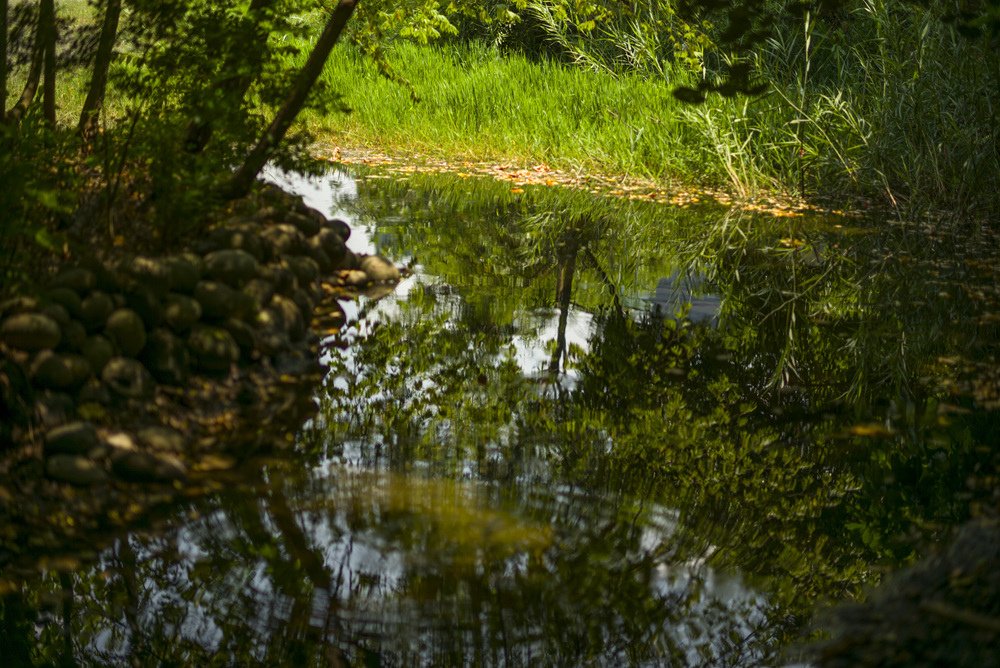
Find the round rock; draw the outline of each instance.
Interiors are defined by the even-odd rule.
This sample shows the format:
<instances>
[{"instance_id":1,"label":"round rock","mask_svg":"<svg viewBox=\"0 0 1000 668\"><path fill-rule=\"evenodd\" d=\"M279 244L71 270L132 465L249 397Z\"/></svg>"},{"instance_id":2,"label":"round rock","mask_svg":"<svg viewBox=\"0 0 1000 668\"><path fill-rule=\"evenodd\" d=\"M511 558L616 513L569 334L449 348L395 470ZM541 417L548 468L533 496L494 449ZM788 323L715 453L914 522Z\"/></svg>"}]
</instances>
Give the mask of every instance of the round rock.
<instances>
[{"instance_id":1,"label":"round rock","mask_svg":"<svg viewBox=\"0 0 1000 668\"><path fill-rule=\"evenodd\" d=\"M399 269L392 263L383 257L378 255L370 255L360 259L360 269L366 273L372 282L394 282L399 280L401 276Z\"/></svg>"},{"instance_id":2,"label":"round rock","mask_svg":"<svg viewBox=\"0 0 1000 668\"><path fill-rule=\"evenodd\" d=\"M44 295L49 302L62 306L72 317L80 317L82 302L80 296L74 291L68 288L54 288L47 291Z\"/></svg>"},{"instance_id":3,"label":"round rock","mask_svg":"<svg viewBox=\"0 0 1000 668\"><path fill-rule=\"evenodd\" d=\"M57 322L49 316L37 313L23 313L9 317L0 324L0 340L12 347L28 351L34 351L55 348L63 337Z\"/></svg>"},{"instance_id":4,"label":"round rock","mask_svg":"<svg viewBox=\"0 0 1000 668\"><path fill-rule=\"evenodd\" d=\"M205 276L209 279L225 283L234 287L240 287L256 276L259 266L257 260L248 252L236 249L229 249L212 252L206 255L204 259L205 267Z\"/></svg>"},{"instance_id":5,"label":"round rock","mask_svg":"<svg viewBox=\"0 0 1000 668\"><path fill-rule=\"evenodd\" d=\"M115 304L111 297L104 292L94 291L81 301L80 314L81 320L89 332L97 331L103 328L106 323L108 318L114 310Z\"/></svg>"},{"instance_id":6,"label":"round rock","mask_svg":"<svg viewBox=\"0 0 1000 668\"><path fill-rule=\"evenodd\" d=\"M155 295L162 296L169 289L170 271L168 263L164 259L138 256L131 259L126 266L125 270L127 274L137 282L152 291Z\"/></svg>"},{"instance_id":7,"label":"round rock","mask_svg":"<svg viewBox=\"0 0 1000 668\"><path fill-rule=\"evenodd\" d=\"M165 329L156 329L150 335L142 355L142 361L156 380L162 383L175 386L184 384L188 379L190 371L190 355L187 347L181 339Z\"/></svg>"},{"instance_id":8,"label":"round rock","mask_svg":"<svg viewBox=\"0 0 1000 668\"><path fill-rule=\"evenodd\" d=\"M183 333L187 331L201 318L202 310L200 303L193 298L185 295L171 293L164 299L164 320L167 325L176 332Z\"/></svg>"},{"instance_id":9,"label":"round rock","mask_svg":"<svg viewBox=\"0 0 1000 668\"><path fill-rule=\"evenodd\" d=\"M340 219L333 219L328 222L328 228L333 230L338 235L342 241L346 242L350 238L351 230L348 224L344 221Z\"/></svg>"},{"instance_id":10,"label":"round rock","mask_svg":"<svg viewBox=\"0 0 1000 668\"><path fill-rule=\"evenodd\" d=\"M94 335L86 339L82 346L82 354L86 358L95 374L100 374L109 360L115 355L115 351L114 347L108 339L101 335Z\"/></svg>"},{"instance_id":11,"label":"round rock","mask_svg":"<svg viewBox=\"0 0 1000 668\"><path fill-rule=\"evenodd\" d=\"M105 328L105 332L108 337L117 347L121 354L127 357L135 357L146 344L146 332L143 320L136 312L129 309L118 309L109 316Z\"/></svg>"},{"instance_id":12,"label":"round rock","mask_svg":"<svg viewBox=\"0 0 1000 668\"><path fill-rule=\"evenodd\" d=\"M201 279L200 258L197 262L194 257L177 256L164 259L168 272L168 287L172 291L190 294Z\"/></svg>"},{"instance_id":13,"label":"round rock","mask_svg":"<svg viewBox=\"0 0 1000 668\"><path fill-rule=\"evenodd\" d=\"M54 277L50 282L50 287L64 287L72 290L81 295L93 289L96 284L96 278L94 272L81 268L72 268L61 272Z\"/></svg>"},{"instance_id":14,"label":"round rock","mask_svg":"<svg viewBox=\"0 0 1000 668\"><path fill-rule=\"evenodd\" d=\"M93 425L87 422L75 421L52 429L46 433L44 443L44 452L47 456L53 454L69 454L82 455L88 453L99 444L98 435Z\"/></svg>"},{"instance_id":15,"label":"round rock","mask_svg":"<svg viewBox=\"0 0 1000 668\"><path fill-rule=\"evenodd\" d=\"M102 379L113 392L123 397L133 399L148 397L152 395L154 388L154 380L146 367L136 360L122 357L114 357L105 366L102 373Z\"/></svg>"},{"instance_id":16,"label":"round rock","mask_svg":"<svg viewBox=\"0 0 1000 668\"><path fill-rule=\"evenodd\" d=\"M209 318L224 319L233 315L236 307L237 291L223 283L212 281L202 281L197 284L193 295L200 305L204 316Z\"/></svg>"},{"instance_id":17,"label":"round rock","mask_svg":"<svg viewBox=\"0 0 1000 668\"><path fill-rule=\"evenodd\" d=\"M38 355L32 365L32 378L35 384L44 388L62 390L75 388L83 384L92 374L92 370L86 358L81 355L56 353L45 351Z\"/></svg>"},{"instance_id":18,"label":"round rock","mask_svg":"<svg viewBox=\"0 0 1000 668\"><path fill-rule=\"evenodd\" d=\"M208 372L221 372L228 371L231 365L239 360L240 354L240 349L230 333L222 328L203 325L199 325L194 328L188 338L188 345L198 368Z\"/></svg>"},{"instance_id":19,"label":"round rock","mask_svg":"<svg viewBox=\"0 0 1000 668\"><path fill-rule=\"evenodd\" d=\"M121 451L112 457L112 472L119 478L125 481L142 483L157 482L168 483L174 481L182 481L186 479L186 470L182 463L175 458L136 450L137 451Z\"/></svg>"},{"instance_id":20,"label":"round rock","mask_svg":"<svg viewBox=\"0 0 1000 668\"><path fill-rule=\"evenodd\" d=\"M107 480L107 474L102 468L86 457L78 455L58 454L46 459L46 473L48 477L54 480L78 486L90 486L102 483Z\"/></svg>"}]
</instances>

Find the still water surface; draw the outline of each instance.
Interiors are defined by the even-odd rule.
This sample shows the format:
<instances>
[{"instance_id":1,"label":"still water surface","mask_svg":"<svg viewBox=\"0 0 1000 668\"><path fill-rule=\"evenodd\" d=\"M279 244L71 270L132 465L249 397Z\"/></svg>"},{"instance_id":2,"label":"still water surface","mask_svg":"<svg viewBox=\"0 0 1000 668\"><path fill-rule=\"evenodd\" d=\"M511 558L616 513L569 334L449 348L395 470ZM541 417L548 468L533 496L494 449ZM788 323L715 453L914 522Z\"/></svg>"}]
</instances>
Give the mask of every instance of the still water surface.
<instances>
[{"instance_id":1,"label":"still water surface","mask_svg":"<svg viewBox=\"0 0 1000 668\"><path fill-rule=\"evenodd\" d=\"M311 204L352 224L352 249L383 254L413 268L396 291L344 304L350 319L340 338L327 341L328 378L317 393L318 413L297 435L297 455L227 482L225 489L167 511L154 528L119 537L71 574L46 573L30 583L24 615L39 665L70 653L81 665L779 665L795 662L815 609L857 596L886 572L916 558L976 509L976 477L996 464L997 304L995 244L975 229L947 235L931 226L818 216L781 218L700 205L684 208L542 188L517 192L495 181L355 171L311 180L275 174Z\"/></svg>"}]
</instances>

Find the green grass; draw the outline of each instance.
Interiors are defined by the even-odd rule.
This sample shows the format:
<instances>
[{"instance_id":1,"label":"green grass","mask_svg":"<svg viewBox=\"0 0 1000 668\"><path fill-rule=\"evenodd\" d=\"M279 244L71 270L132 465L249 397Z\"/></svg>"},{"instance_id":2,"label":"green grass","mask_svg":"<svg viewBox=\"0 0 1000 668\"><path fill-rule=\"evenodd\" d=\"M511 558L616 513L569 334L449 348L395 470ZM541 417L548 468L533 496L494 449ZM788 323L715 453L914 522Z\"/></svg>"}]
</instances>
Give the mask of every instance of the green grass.
<instances>
[{"instance_id":1,"label":"green grass","mask_svg":"<svg viewBox=\"0 0 1000 668\"><path fill-rule=\"evenodd\" d=\"M692 128L685 122L682 107L671 95L671 86L636 76L613 77L547 61L533 61L517 55L502 56L483 46L420 47L402 43L389 52L393 66L412 84L419 101L415 102L406 88L381 76L372 63L347 46L336 49L324 73L324 83L333 91L342 91L350 114L308 115L305 120L315 130L333 140L385 148L400 152L416 150L457 158L544 161L553 166L662 178L719 181L724 175L700 161Z\"/></svg>"}]
</instances>

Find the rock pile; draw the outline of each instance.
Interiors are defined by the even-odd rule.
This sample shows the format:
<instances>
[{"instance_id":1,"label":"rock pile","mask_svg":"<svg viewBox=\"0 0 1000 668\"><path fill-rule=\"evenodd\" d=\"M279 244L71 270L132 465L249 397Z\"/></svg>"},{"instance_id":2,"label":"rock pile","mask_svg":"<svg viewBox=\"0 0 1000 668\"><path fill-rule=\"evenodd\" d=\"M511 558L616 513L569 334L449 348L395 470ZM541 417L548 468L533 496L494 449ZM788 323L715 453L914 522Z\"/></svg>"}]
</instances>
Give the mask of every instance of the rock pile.
<instances>
[{"instance_id":1,"label":"rock pile","mask_svg":"<svg viewBox=\"0 0 1000 668\"><path fill-rule=\"evenodd\" d=\"M63 269L37 295L19 297L0 304L0 410L27 406L31 424L9 426L0 436L0 454L41 439L32 452L48 480L88 487L114 481L171 483L186 478L196 444L218 444L196 421L178 413L211 413L222 435L243 414L264 422L280 412L285 421L301 419L302 406L311 407L311 388L293 387L297 379L320 379L316 334L310 329L316 315L325 315L325 330L343 323L343 312L333 297L352 287L396 283L401 273L381 256L358 257L344 245L351 231L342 221L332 220L276 187L266 186L211 227L187 251L164 257L132 256ZM287 388L283 396L272 391L276 385Z\"/></svg>"}]
</instances>

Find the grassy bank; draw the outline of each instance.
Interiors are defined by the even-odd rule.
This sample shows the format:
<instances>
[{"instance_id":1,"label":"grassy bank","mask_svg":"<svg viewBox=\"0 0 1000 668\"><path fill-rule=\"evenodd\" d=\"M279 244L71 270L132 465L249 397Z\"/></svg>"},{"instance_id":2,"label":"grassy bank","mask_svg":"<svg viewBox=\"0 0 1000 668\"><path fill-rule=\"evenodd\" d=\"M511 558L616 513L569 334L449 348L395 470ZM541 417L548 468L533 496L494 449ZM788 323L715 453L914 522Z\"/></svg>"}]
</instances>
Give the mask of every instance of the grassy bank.
<instances>
[{"instance_id":1,"label":"grassy bank","mask_svg":"<svg viewBox=\"0 0 1000 668\"><path fill-rule=\"evenodd\" d=\"M310 127L331 140L391 149L401 153L415 150L464 158L544 161L554 166L663 178L676 177L688 180L720 180L722 173L699 160L697 138L667 83L646 80L638 76L615 77L564 66L549 60L530 60L521 55L503 55L478 44L424 47L401 43L388 54L401 75L412 83L417 102L406 88L381 76L371 62L350 47L337 50L326 68L323 79L331 91L343 91L343 102L352 112L308 117Z\"/></svg>"},{"instance_id":2,"label":"grassy bank","mask_svg":"<svg viewBox=\"0 0 1000 668\"><path fill-rule=\"evenodd\" d=\"M323 81L351 112L309 116L307 122L325 141L404 154L417 151L441 157L546 162L555 167L655 178L724 187L741 196L768 191L811 197L864 198L896 207L903 216L945 211L962 216L997 217L1000 206L990 194L1000 189L1000 152L995 129L999 117L994 101L1000 79L999 59L979 42L961 37L938 16L910 14L903 17L875 5L867 5L849 20L835 26L813 22L790 26L758 53L756 67L769 83L763 96L726 99L714 94L702 105L681 104L670 95L676 85L691 82L690 73L617 72L585 68L467 41L421 46L399 42L387 51L390 62L413 87L412 91L381 76L373 63L348 46L337 49L327 67Z\"/></svg>"}]
</instances>

